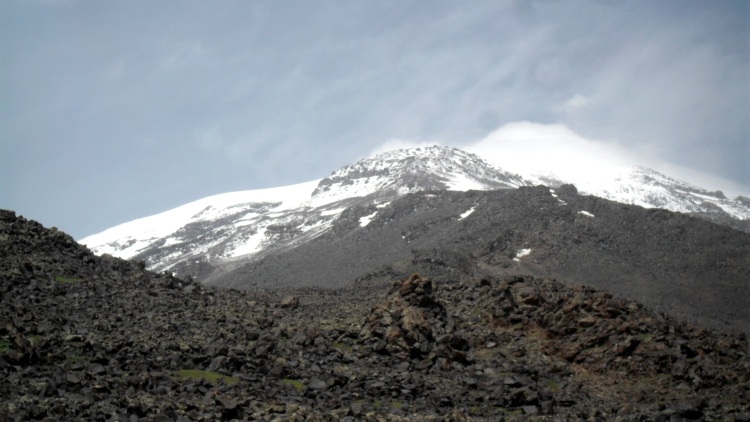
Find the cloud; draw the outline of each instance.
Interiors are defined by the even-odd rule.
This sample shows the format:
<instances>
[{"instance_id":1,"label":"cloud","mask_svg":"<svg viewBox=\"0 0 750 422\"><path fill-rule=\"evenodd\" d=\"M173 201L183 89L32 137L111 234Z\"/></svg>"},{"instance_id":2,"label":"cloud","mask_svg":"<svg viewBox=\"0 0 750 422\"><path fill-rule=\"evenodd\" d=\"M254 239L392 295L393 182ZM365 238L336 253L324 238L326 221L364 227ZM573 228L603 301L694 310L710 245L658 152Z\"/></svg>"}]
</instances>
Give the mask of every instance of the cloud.
<instances>
[{"instance_id":1,"label":"cloud","mask_svg":"<svg viewBox=\"0 0 750 422\"><path fill-rule=\"evenodd\" d=\"M197 136L197 140L196 142L199 147L206 150L213 150L218 149L224 147L227 141L221 133L218 127L211 127L203 132Z\"/></svg>"},{"instance_id":2,"label":"cloud","mask_svg":"<svg viewBox=\"0 0 750 422\"><path fill-rule=\"evenodd\" d=\"M574 114L580 111L585 109L591 103L590 99L580 94L575 94L574 96L565 101L561 108L562 111L567 114Z\"/></svg>"},{"instance_id":3,"label":"cloud","mask_svg":"<svg viewBox=\"0 0 750 422\"><path fill-rule=\"evenodd\" d=\"M633 164L633 154L619 145L585 138L561 124L543 124L524 121L509 123L504 125L477 142L465 145L464 149L477 154L506 170L521 174L555 174L570 180L580 180L592 174L608 174L616 167Z\"/></svg>"},{"instance_id":4,"label":"cloud","mask_svg":"<svg viewBox=\"0 0 750 422\"><path fill-rule=\"evenodd\" d=\"M202 41L193 41L191 42L179 42L171 50L158 60L157 67L157 72L174 73L184 71L198 62L205 62L207 53Z\"/></svg>"},{"instance_id":5,"label":"cloud","mask_svg":"<svg viewBox=\"0 0 750 422\"><path fill-rule=\"evenodd\" d=\"M507 171L523 175L556 175L581 187L596 184L597 179L617 178L622 167L638 165L653 169L671 177L711 190L721 190L730 197L749 194L747 187L719 176L657 158L658 154L651 150L652 146L626 146L616 142L587 138L561 124L547 124L525 121L506 123L479 140L451 145L476 154L493 164ZM374 149L371 155L395 149L422 147L437 144L434 142L423 142L400 139L392 139Z\"/></svg>"}]
</instances>

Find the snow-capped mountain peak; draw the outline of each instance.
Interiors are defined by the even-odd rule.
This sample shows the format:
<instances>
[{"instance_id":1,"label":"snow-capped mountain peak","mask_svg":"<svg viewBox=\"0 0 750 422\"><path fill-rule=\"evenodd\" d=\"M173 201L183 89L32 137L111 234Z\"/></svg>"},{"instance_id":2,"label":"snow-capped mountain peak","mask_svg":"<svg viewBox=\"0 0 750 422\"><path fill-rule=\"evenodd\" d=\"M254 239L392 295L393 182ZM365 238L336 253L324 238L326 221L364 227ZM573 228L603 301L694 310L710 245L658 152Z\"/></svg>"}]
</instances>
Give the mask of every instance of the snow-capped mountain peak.
<instances>
[{"instance_id":1,"label":"snow-capped mountain peak","mask_svg":"<svg viewBox=\"0 0 750 422\"><path fill-rule=\"evenodd\" d=\"M431 147L391 151L361 160L334 172L324 179L281 188L235 192L207 197L162 213L125 223L80 240L97 253L107 253L124 258L145 260L149 268L160 271L169 269L181 273L204 275L214 270L217 265L227 265L244 260L260 258L274 251L307 242L329 230L340 213L351 206L383 206L394 199L412 192L424 190L485 190L517 187L530 184L520 177L500 170L473 154L452 148ZM374 207L371 219L379 208Z\"/></svg>"},{"instance_id":2,"label":"snow-capped mountain peak","mask_svg":"<svg viewBox=\"0 0 750 422\"><path fill-rule=\"evenodd\" d=\"M375 195L385 197L398 196L422 190L482 190L512 188L530 184L519 176L498 169L476 155L454 148L434 146L389 151L364 159L335 171L328 177L321 180L311 199L311 205L319 206L348 198Z\"/></svg>"},{"instance_id":3,"label":"snow-capped mountain peak","mask_svg":"<svg viewBox=\"0 0 750 422\"><path fill-rule=\"evenodd\" d=\"M365 227L392 201L409 193L427 190L479 190L508 189L535 184L544 184L554 188L567 183L575 183L579 192L629 204L693 214L746 231L750 230L750 200L743 198L729 200L720 192L713 192L666 176L648 168L634 166L609 169L605 172L574 180L564 180L553 174L528 174L523 177L501 170L474 154L453 148L435 146L391 151L366 158L337 170L324 179L279 188L226 193L201 199L162 213L125 223L81 240L97 253L107 253L124 258L144 260L151 269L159 271L168 269L182 275L204 276L305 243L329 231L342 213L355 207L363 208L358 214L359 227Z\"/></svg>"}]
</instances>

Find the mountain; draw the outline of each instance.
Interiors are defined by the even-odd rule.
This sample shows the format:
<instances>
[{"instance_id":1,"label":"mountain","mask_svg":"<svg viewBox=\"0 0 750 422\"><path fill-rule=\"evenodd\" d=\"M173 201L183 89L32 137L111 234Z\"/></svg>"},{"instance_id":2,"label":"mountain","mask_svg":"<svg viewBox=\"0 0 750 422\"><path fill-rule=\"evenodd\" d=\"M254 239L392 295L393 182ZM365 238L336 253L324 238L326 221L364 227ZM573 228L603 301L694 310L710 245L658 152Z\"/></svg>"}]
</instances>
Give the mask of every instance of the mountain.
<instances>
[{"instance_id":1,"label":"mountain","mask_svg":"<svg viewBox=\"0 0 750 422\"><path fill-rule=\"evenodd\" d=\"M127 259L144 260L149 268L157 271L170 270L182 275L206 276L214 272L218 266L229 268L245 260L258 258L305 243L329 230L342 211L354 206L384 207L391 201L408 193L426 190L482 190L515 188L529 184L518 176L495 168L477 156L457 149L435 147L386 152L345 167L320 180L281 188L228 193L205 198L159 214L123 224L80 240L98 254L105 253ZM368 219L363 215L363 225Z\"/></svg>"},{"instance_id":2,"label":"mountain","mask_svg":"<svg viewBox=\"0 0 750 422\"><path fill-rule=\"evenodd\" d=\"M339 289L300 288L245 291L212 288L189 280L146 270L142 264L94 254L64 233L0 209L0 379L0 420L116 420L141 421L222 420L371 420L386 421L613 420L632 421L655 420L750 420L750 359L747 336L723 333L687 324L601 290L522 273L532 267L520 267L493 276L493 269L537 259L542 250L517 249L520 239L506 239L507 248L494 244L491 260L480 266L440 250L420 252L418 260L400 263L403 269L430 266L442 280L457 269L475 275L441 282L416 272L399 278L382 271L371 272ZM434 201L451 201L472 239L485 223L510 210L482 200L497 194L511 208L520 194L530 208L549 207L564 215L580 216L583 235L595 235L597 219L606 220L608 201L575 196L569 187L560 188L555 199L546 188L524 188L490 192L459 192L411 193L393 203L397 213L375 219L362 229L384 225L388 218L419 218L420 210L436 209ZM672 213L626 206L649 214L655 227L666 223L674 229L698 221L706 227L715 225ZM414 245L424 242L428 227L406 235ZM516 235L535 235L533 226ZM541 229L555 232L556 221ZM708 277L706 285L722 284ZM466 206L477 207L467 215Z\"/></svg>"},{"instance_id":3,"label":"mountain","mask_svg":"<svg viewBox=\"0 0 750 422\"><path fill-rule=\"evenodd\" d=\"M387 152L365 159L336 171L324 179L282 188L228 193L205 198L157 215L129 222L80 240L97 253L106 253L127 259L144 260L149 268L158 271L168 270L182 276L191 275L205 281L217 279L250 261L257 261L275 254L284 253L331 232L342 218L357 214L357 226L365 226L385 210L391 202L410 193L423 192L511 189L538 184L558 187L568 182L554 175L529 174L522 177L497 168L475 155L454 148L428 147ZM581 192L624 203L685 213L741 230L750 232L750 200L740 197L734 200L727 199L721 192L711 192L642 167L615 168L606 174L593 174L579 182Z\"/></svg>"},{"instance_id":4,"label":"mountain","mask_svg":"<svg viewBox=\"0 0 750 422\"><path fill-rule=\"evenodd\" d=\"M381 272L389 278L405 277L412 271L428 274L439 282L481 278L486 274L498 277L513 273L552 277L567 282L583 283L644 304L678 318L723 330L750 332L750 234L678 213L623 204L591 196L579 195L571 184L552 190L543 186L489 191L427 191L408 194L383 208L354 206L341 213L330 230L310 242L251 261L225 272L219 272L203 280L209 285L242 289L305 286L343 287L374 272ZM359 224L363 217L369 218L366 226Z\"/></svg>"},{"instance_id":5,"label":"mountain","mask_svg":"<svg viewBox=\"0 0 750 422\"><path fill-rule=\"evenodd\" d=\"M523 176L535 184L542 184L552 187L557 187L563 184L574 184L583 193L619 202L650 208L659 208L689 214L750 233L750 199L740 196L730 200L720 191L712 191L669 177L651 169L640 166L612 167L602 174L596 174L585 177L573 177L566 179L553 174L539 174L534 172Z\"/></svg>"}]
</instances>

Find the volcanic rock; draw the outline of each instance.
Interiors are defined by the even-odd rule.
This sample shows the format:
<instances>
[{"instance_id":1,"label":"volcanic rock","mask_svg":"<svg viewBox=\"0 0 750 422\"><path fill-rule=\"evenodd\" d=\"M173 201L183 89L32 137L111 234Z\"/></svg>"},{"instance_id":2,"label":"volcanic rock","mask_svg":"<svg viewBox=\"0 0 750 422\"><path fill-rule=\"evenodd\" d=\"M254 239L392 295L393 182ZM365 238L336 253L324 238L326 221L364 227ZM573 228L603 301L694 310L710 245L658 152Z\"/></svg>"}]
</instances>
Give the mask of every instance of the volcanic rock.
<instances>
[{"instance_id":1,"label":"volcanic rock","mask_svg":"<svg viewBox=\"0 0 750 422\"><path fill-rule=\"evenodd\" d=\"M455 332L455 324L448 316L444 306L435 298L432 280L415 273L409 277L394 283L384 301L372 308L360 334L360 341L371 344L376 352L391 354L402 360L429 357L433 360L438 357L450 357L451 359L465 361L466 357L465 352L469 350L468 342Z\"/></svg>"},{"instance_id":2,"label":"volcanic rock","mask_svg":"<svg viewBox=\"0 0 750 422\"><path fill-rule=\"evenodd\" d=\"M744 420L750 412L750 362L747 337L686 324L606 292L511 271L502 274L478 271L477 275L437 282L419 274L399 279L390 269L370 274L346 288L334 290L315 288L245 291L211 289L167 274L148 272L140 265L106 256L97 257L64 234L2 210L0 220L0 420L46 420L514 420ZM287 295L302 298L295 312L278 306Z\"/></svg>"}]
</instances>

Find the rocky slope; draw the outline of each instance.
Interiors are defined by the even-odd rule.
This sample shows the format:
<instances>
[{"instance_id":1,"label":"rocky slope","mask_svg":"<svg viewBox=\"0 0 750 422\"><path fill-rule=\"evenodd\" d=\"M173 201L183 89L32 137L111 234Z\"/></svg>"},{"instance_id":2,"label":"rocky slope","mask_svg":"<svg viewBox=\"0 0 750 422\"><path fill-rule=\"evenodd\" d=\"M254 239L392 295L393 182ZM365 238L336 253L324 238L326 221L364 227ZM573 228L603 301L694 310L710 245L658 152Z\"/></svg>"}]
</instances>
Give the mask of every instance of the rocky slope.
<instances>
[{"instance_id":1,"label":"rocky slope","mask_svg":"<svg viewBox=\"0 0 750 422\"><path fill-rule=\"evenodd\" d=\"M143 270L143 266L109 257L97 257L65 235L3 210L0 214L0 378L0 420L118 420L137 421L216 420L624 420L750 420L750 361L746 336L722 334L675 322L640 305L588 287L563 285L552 280L516 274L456 280L444 274L440 283L415 274L398 280L387 272L371 273L346 288L255 291L214 290L193 282Z\"/></svg>"},{"instance_id":2,"label":"rocky slope","mask_svg":"<svg viewBox=\"0 0 750 422\"><path fill-rule=\"evenodd\" d=\"M577 194L574 187L568 185L553 191L544 187L522 187L514 190L457 192L437 191L410 194L382 208L354 207L342 213L331 230L305 245L266 257L204 281L211 285L243 289L298 286L342 287L370 272L387 268L400 278L415 270L430 274L439 281L482 276L486 273L501 277L518 271L544 277L552 276L565 282L584 283L645 304L682 320L695 321L723 330L750 331L750 235L678 213L626 205L594 197ZM359 224L364 215L369 218L367 226Z\"/></svg>"}]
</instances>

